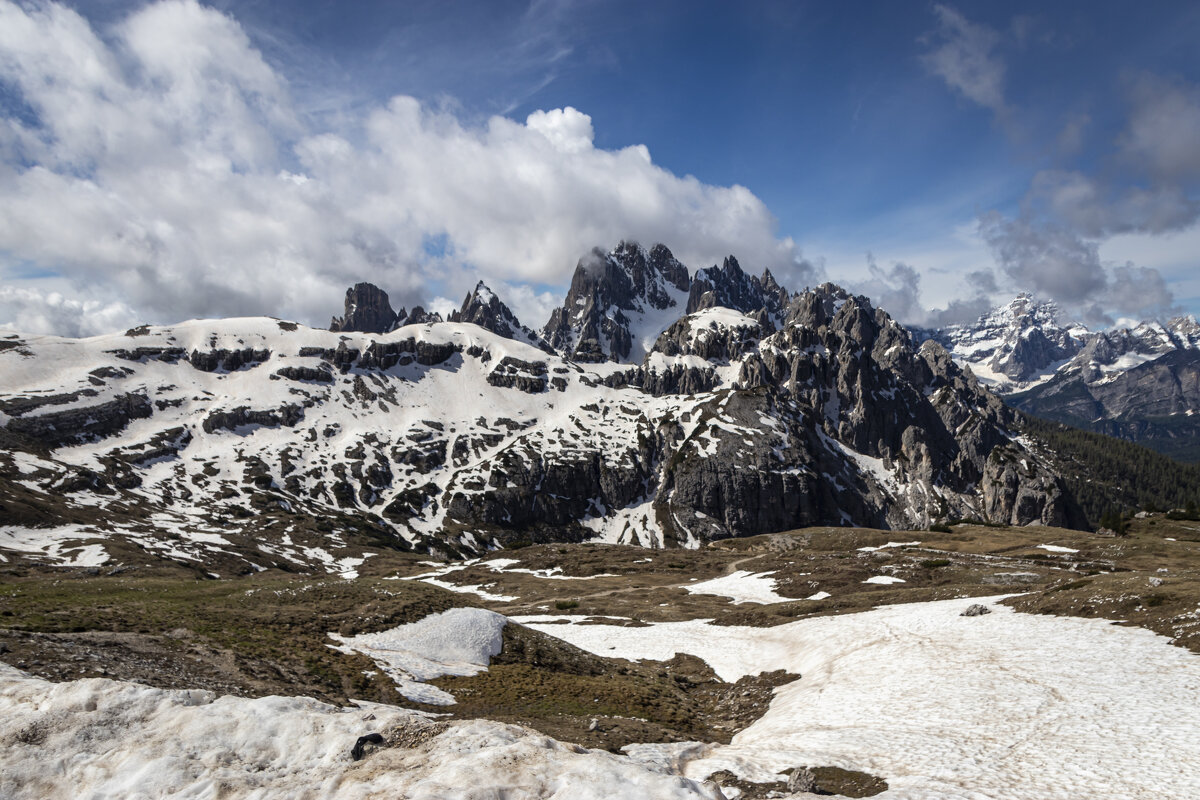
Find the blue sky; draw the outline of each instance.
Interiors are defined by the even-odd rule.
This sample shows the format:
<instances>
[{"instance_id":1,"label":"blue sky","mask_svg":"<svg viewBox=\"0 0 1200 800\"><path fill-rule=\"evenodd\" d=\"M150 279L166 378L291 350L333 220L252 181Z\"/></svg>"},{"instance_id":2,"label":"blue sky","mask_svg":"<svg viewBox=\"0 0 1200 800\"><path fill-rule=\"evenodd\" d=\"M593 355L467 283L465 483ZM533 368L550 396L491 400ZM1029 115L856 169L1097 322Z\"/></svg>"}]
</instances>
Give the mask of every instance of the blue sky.
<instances>
[{"instance_id":1,"label":"blue sky","mask_svg":"<svg viewBox=\"0 0 1200 800\"><path fill-rule=\"evenodd\" d=\"M1024 288L1060 302L1069 314L1099 327L1122 319L1200 312L1198 211L1200 173L1200 5L1179 2L1105 3L328 2L311 0L136 3L97 0L73 5L0 3L10 36L0 33L0 106L9 130L0 142L0 210L13 212L0 228L0 323L80 334L135 320L269 312L322 324L348 282L372 279L407 304L460 297L478 274L497 286L529 324L541 325L583 251L625 237L662 239L695 269L733 251L748 268L770 267L796 285L827 278L868 294L901 319L924 325L966 318ZM102 66L94 80L79 80L81 51Z\"/></svg>"}]
</instances>

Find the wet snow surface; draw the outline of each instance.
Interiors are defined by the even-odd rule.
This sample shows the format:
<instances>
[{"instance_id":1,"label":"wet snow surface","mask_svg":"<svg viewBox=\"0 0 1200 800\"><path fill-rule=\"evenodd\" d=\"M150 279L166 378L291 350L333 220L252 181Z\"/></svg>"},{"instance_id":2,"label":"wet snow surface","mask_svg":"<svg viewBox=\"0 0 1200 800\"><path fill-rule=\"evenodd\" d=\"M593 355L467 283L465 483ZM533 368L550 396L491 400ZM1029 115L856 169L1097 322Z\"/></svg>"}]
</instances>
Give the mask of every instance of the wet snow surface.
<instances>
[{"instance_id":1,"label":"wet snow surface","mask_svg":"<svg viewBox=\"0 0 1200 800\"><path fill-rule=\"evenodd\" d=\"M418 731L429 724L418 713L372 703L361 709L342 709L305 698L214 698L210 692L166 690L100 679L53 684L0 664L0 797L16 800L147 800L151 798L286 798L290 800L398 798L409 800L532 800L539 798L606 800L613 798L717 798L695 783L628 759L559 742L523 728L482 720L457 723L419 747L384 749L355 764L349 754L358 737L371 732Z\"/></svg>"},{"instance_id":2,"label":"wet snow surface","mask_svg":"<svg viewBox=\"0 0 1200 800\"><path fill-rule=\"evenodd\" d=\"M331 637L342 643L341 652L358 651L372 658L395 682L401 694L413 701L442 705L454 704L453 695L422 682L445 675L470 676L486 669L492 656L499 654L502 648L502 633L508 618L493 612L476 608L454 608L387 631L346 637L331 633Z\"/></svg>"},{"instance_id":3,"label":"wet snow surface","mask_svg":"<svg viewBox=\"0 0 1200 800\"><path fill-rule=\"evenodd\" d=\"M883 777L891 787L879 798L993 798L1041 800L1110 797L1133 798L1200 797L1200 737L1196 736L1195 710L1200 707L1200 659L1146 630L1116 627L1106 621L1019 614L985 599L995 613L975 618L958 615L978 598L888 607L860 614L814 618L771 628L715 627L703 621L661 623L644 627L531 625L593 652L616 657L665 659L680 651L701 656L725 679L781 668L802 674L800 680L779 688L767 714L724 746L640 745L630 751L646 760L686 761L685 774L696 779L727 768L752 780L778 779L779 770L798 765L827 765L860 770Z\"/></svg>"},{"instance_id":4,"label":"wet snow surface","mask_svg":"<svg viewBox=\"0 0 1200 800\"><path fill-rule=\"evenodd\" d=\"M748 602L767 604L785 602L794 598L783 597L775 592L775 580L770 577L770 573L757 574L739 570L727 575L682 587L688 592L695 594L708 594L730 598L736 604Z\"/></svg>"},{"instance_id":5,"label":"wet snow surface","mask_svg":"<svg viewBox=\"0 0 1200 800\"><path fill-rule=\"evenodd\" d=\"M1200 659L1146 630L1114 626L1106 621L1019 614L989 598L966 598L801 620L772 628L714 626L703 620L624 627L602 624L540 624L537 618L516 618L537 629L605 656L664 659L682 651L702 657L726 680L780 668L804 677L779 688L766 714L726 745L645 744L626 747L628 757L587 750L519 728L485 720L456 722L418 746L381 749L356 765L348 756L356 738L370 732L415 731L430 723L416 712L372 704L360 709L340 709L305 698L217 698L205 691L170 691L94 678L55 685L0 665L0 796L16 798L244 797L265 798L716 798L700 781L723 768L756 781L781 780L781 770L800 765L840 766L881 776L891 786L880 798L989 800L1200 797L1200 742L1193 719L1200 704ZM432 674L454 664L480 670L497 648L505 617L477 609L456 609L391 631L343 640L380 661L412 676ZM968 604L986 602L994 613L970 618L959 616Z\"/></svg>"}]
</instances>

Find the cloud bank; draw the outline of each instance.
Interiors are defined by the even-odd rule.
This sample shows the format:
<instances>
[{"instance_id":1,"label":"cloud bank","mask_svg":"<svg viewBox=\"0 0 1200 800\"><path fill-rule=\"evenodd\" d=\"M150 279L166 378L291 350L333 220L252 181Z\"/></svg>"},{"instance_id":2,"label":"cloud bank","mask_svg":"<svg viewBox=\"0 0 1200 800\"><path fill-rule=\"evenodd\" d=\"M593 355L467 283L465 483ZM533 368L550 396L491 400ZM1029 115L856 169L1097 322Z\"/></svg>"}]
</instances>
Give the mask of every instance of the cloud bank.
<instances>
[{"instance_id":1,"label":"cloud bank","mask_svg":"<svg viewBox=\"0 0 1200 800\"><path fill-rule=\"evenodd\" d=\"M1100 247L1106 239L1123 233L1166 234L1192 227L1200 216L1200 204L1193 198L1200 173L1200 87L1146 73L1127 77L1123 88L1127 115L1125 128L1111 148L1099 177L1077 169L1054 167L1036 172L1015 216L992 211L979 215L978 232L991 251L999 271L1011 285L1055 300L1088 324L1111 325L1115 314L1146 318L1161 317L1181 311L1161 274L1154 268L1101 261ZM993 112L997 121L1008 123L1020 111L1004 95L1005 62L1002 53L1007 38L1001 32L970 21L950 6L934 6L937 27L921 40L927 50L921 59L927 70L960 95ZM1068 117L1058 139L1059 156L1068 157L1081 149L1090 119L1076 112ZM1017 18L1006 43L1015 47L1030 44ZM1043 44L1052 45L1053 37L1045 36ZM955 301L965 309L972 301Z\"/></svg>"},{"instance_id":2,"label":"cloud bank","mask_svg":"<svg viewBox=\"0 0 1200 800\"><path fill-rule=\"evenodd\" d=\"M572 107L533 112L524 123L497 116L475 125L446 110L400 95L333 130L315 130L299 110L286 80L262 57L235 19L190 0L167 0L144 7L110 29L96 30L79 13L55 3L18 4L0 1L0 201L0 276L24 287L0 294L0 322L62 333L94 332L121 313L161 322L201 316L269 313L321 324L337 308L345 286L360 279L377 282L403 303L429 302L431 290L456 297L480 276L501 286L562 284L588 249L627 238L665 242L695 269L733 252L750 268L768 267L800 286L814 277L792 240L776 236L776 221L762 202L744 186L719 187L664 170L641 144L610 151L595 147L592 118ZM30 273L67 284L78 296L52 302ZM545 292L524 290L513 299L519 313L544 311Z\"/></svg>"}]
</instances>

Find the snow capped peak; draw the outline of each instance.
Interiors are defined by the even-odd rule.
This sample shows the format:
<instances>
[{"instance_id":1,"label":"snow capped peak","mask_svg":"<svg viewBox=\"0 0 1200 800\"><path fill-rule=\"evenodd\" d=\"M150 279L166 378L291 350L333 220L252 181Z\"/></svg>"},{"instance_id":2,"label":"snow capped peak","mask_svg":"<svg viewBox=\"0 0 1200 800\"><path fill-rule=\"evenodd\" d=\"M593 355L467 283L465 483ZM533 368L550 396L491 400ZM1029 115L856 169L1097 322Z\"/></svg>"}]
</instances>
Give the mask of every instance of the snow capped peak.
<instances>
[{"instance_id":1,"label":"snow capped peak","mask_svg":"<svg viewBox=\"0 0 1200 800\"><path fill-rule=\"evenodd\" d=\"M1032 293L1021 292L1005 305L997 307L982 315L973 323L955 324L939 331L921 332L926 338L933 338L946 347L956 361L969 365L978 378L1002 390L1024 388L1046 380L1079 351L1088 332L1086 328L1076 323L1061 323L1061 312L1056 303L1038 300Z\"/></svg>"},{"instance_id":2,"label":"snow capped peak","mask_svg":"<svg viewBox=\"0 0 1200 800\"><path fill-rule=\"evenodd\" d=\"M541 333L551 345L574 360L589 362L613 361L637 362L649 351L658 335L683 313L690 281L687 268L677 260L665 245L656 244L648 251L638 243L623 241L607 253L597 248L578 262L564 305L556 310Z\"/></svg>"},{"instance_id":3,"label":"snow capped peak","mask_svg":"<svg viewBox=\"0 0 1200 800\"><path fill-rule=\"evenodd\" d=\"M479 280L472 294L483 304L489 305L497 299L496 296L483 280Z\"/></svg>"},{"instance_id":4,"label":"snow capped peak","mask_svg":"<svg viewBox=\"0 0 1200 800\"><path fill-rule=\"evenodd\" d=\"M979 379L1001 392L1023 391L1043 384L1060 374L1081 373L1088 382L1101 380L1180 349L1200 349L1200 326L1193 317L1177 317L1165 323L1158 321L1121 320L1119 325L1106 331L1093 332L1080 323L1065 320L1057 303L1039 300L1031 293L1021 292L1008 303L981 315L976 322L953 325L936 331L915 331L919 338L931 338L944 345L959 363L970 367Z\"/></svg>"},{"instance_id":5,"label":"snow capped peak","mask_svg":"<svg viewBox=\"0 0 1200 800\"><path fill-rule=\"evenodd\" d=\"M548 350L549 346L535 333L521 323L514 314L481 279L472 291L467 294L460 309L451 314L449 321L474 324L501 336L530 344L541 349Z\"/></svg>"}]
</instances>

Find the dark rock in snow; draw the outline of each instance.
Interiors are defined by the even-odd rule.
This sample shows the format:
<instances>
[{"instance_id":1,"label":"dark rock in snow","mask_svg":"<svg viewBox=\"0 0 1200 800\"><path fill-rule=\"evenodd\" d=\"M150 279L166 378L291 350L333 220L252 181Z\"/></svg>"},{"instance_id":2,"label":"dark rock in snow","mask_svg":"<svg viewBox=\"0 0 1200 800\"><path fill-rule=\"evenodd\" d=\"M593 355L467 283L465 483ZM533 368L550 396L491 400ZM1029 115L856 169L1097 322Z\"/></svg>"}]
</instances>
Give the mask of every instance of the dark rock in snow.
<instances>
[{"instance_id":1,"label":"dark rock in snow","mask_svg":"<svg viewBox=\"0 0 1200 800\"><path fill-rule=\"evenodd\" d=\"M333 331L384 333L392 330L397 326L398 316L391 306L386 292L370 283L357 283L346 292L344 316L332 318L329 329Z\"/></svg>"},{"instance_id":2,"label":"dark rock in snow","mask_svg":"<svg viewBox=\"0 0 1200 800\"><path fill-rule=\"evenodd\" d=\"M384 737L378 733L371 733L358 738L351 752L351 758L356 761L361 760L367 752L368 745L380 745L384 743Z\"/></svg>"}]
</instances>

